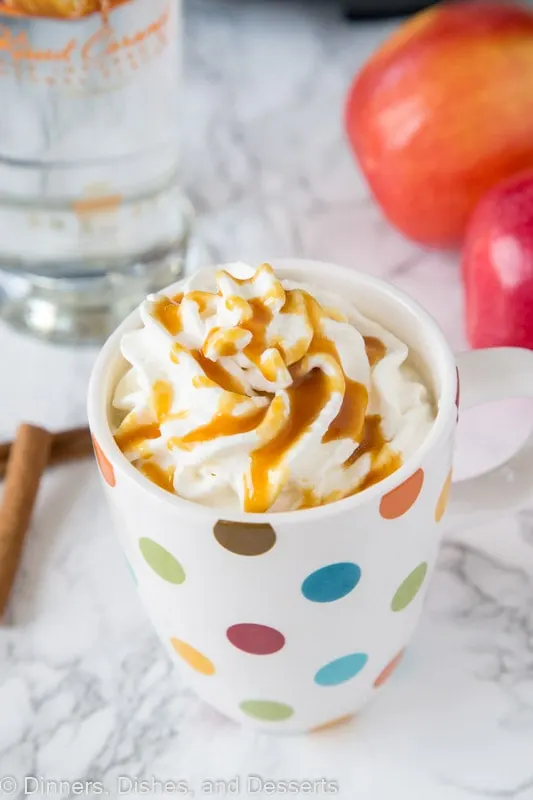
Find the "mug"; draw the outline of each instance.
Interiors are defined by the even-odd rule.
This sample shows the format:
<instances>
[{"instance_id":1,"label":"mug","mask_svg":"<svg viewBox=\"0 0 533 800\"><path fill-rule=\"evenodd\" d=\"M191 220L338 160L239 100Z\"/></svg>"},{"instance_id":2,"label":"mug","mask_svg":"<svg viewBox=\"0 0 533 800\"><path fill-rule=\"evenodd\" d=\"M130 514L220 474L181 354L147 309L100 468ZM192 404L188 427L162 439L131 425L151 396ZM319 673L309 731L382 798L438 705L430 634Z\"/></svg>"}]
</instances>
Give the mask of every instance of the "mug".
<instances>
[{"instance_id":1,"label":"mug","mask_svg":"<svg viewBox=\"0 0 533 800\"><path fill-rule=\"evenodd\" d=\"M489 513L522 504L529 498L533 481L532 443L528 444L503 467L453 486L451 470L460 396L462 408L511 396L533 396L533 352L511 348L466 352L456 361L435 321L418 304L389 284L348 268L305 260L273 260L272 265L280 277L301 281L342 294L368 317L386 322L386 327L409 345L435 398L437 411L433 427L416 453L388 478L351 497L320 507L288 512L254 514L237 511L229 513L189 502L154 485L131 465L114 441L108 420L113 390L126 365L120 353L121 336L141 324L137 310L111 335L97 359L89 386L88 414L96 454L113 518L143 602L165 646L199 696L231 718L266 731L301 732L325 728L355 713L380 690L399 662L418 622L439 549L449 497L459 514L481 509ZM172 296L180 290L179 282L167 290Z\"/></svg>"}]
</instances>

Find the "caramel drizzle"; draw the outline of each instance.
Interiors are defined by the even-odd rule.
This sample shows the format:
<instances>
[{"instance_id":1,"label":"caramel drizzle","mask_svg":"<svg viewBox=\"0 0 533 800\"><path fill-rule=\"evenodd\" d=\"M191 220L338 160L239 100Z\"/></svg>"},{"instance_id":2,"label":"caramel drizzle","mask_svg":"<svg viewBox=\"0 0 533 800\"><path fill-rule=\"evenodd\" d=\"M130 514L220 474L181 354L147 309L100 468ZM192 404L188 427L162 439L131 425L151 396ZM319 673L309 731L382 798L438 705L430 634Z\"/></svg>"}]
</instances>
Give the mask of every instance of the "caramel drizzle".
<instances>
[{"instance_id":1,"label":"caramel drizzle","mask_svg":"<svg viewBox=\"0 0 533 800\"><path fill-rule=\"evenodd\" d=\"M256 429L261 423L265 417L268 408L254 408L247 413L237 415L233 413L237 406L243 403L243 395L228 394L221 398L216 414L210 422L193 430L181 437L171 437L168 444L169 449L177 449L189 450L199 444L218 438L246 433Z\"/></svg>"},{"instance_id":2,"label":"caramel drizzle","mask_svg":"<svg viewBox=\"0 0 533 800\"><path fill-rule=\"evenodd\" d=\"M150 480L161 488L169 492L174 493L174 480L175 468L174 466L170 467L165 470L156 463L152 461L146 461L137 468Z\"/></svg>"},{"instance_id":3,"label":"caramel drizzle","mask_svg":"<svg viewBox=\"0 0 533 800\"><path fill-rule=\"evenodd\" d=\"M172 299L165 297L158 300L153 309L153 316L172 336L176 336L182 331L181 308L180 306L182 295L178 295Z\"/></svg>"},{"instance_id":4,"label":"caramel drizzle","mask_svg":"<svg viewBox=\"0 0 533 800\"><path fill-rule=\"evenodd\" d=\"M157 380L152 389L152 405L155 416L158 422L161 423L168 417L171 411L173 400L173 390L171 384L162 380Z\"/></svg>"},{"instance_id":5,"label":"caramel drizzle","mask_svg":"<svg viewBox=\"0 0 533 800\"><path fill-rule=\"evenodd\" d=\"M238 309L241 313L240 325L232 330L211 329L201 349L190 351L175 342L170 358L177 363L183 357L193 357L204 374L194 379L198 388L218 387L226 391L212 420L182 436L170 438L168 447L189 450L199 444L221 437L256 431L261 444L250 454L250 469L245 481L244 510L259 513L269 510L282 488L285 478L283 463L290 450L310 429L335 391L343 395L341 407L322 438L323 443L349 438L358 444L343 466L349 469L362 455L371 454L371 467L365 479L348 494L354 494L385 478L401 466L401 455L388 450L379 415L367 416L368 394L365 386L345 376L336 346L322 331L324 318L343 320L334 310L324 310L314 298L302 290L284 290L280 287L272 296L247 300L236 296L225 298L228 310ZM265 393L271 402L265 407L254 407L245 414L235 414L236 407L250 401L239 381L217 362L205 356L211 347L220 358L237 354L239 338L248 332L252 337L242 351L251 363L259 369L267 380L274 380L280 363L290 371L293 381L283 397ZM137 450L146 439L160 437L160 423L170 417L173 398L171 385L159 380L153 387L152 405L157 424L138 425L128 416L115 436L121 450ZM280 314L305 314L311 334L286 350L282 343L269 342L268 328L274 316L270 304L272 297L280 297L280 291L285 299ZM174 338L182 331L181 306L183 294L170 299L163 296L154 306L153 315ZM143 473L163 488L173 492L173 478L151 461L142 465ZM386 355L386 346L377 337L364 337L365 349L372 368ZM201 317L209 311L217 294L197 291L187 295L187 299L196 302ZM341 499L338 492L328 498L317 498L311 488L304 491L300 507L305 508ZM309 358L316 355L327 358L331 367L331 375L319 368L310 368ZM239 285L252 283L258 276L234 281ZM263 358L266 350L273 351L270 359ZM272 269L265 264L260 269Z\"/></svg>"},{"instance_id":6,"label":"caramel drizzle","mask_svg":"<svg viewBox=\"0 0 533 800\"><path fill-rule=\"evenodd\" d=\"M157 423L150 423L138 424L134 415L130 414L124 421L115 435L115 441L122 452L127 452L139 450L146 440L151 440L159 438L161 434L159 424Z\"/></svg>"},{"instance_id":7,"label":"caramel drizzle","mask_svg":"<svg viewBox=\"0 0 533 800\"><path fill-rule=\"evenodd\" d=\"M218 363L206 358L201 350L195 350L189 351L183 348L179 344L175 343L171 355L171 360L178 364L181 353L192 357L203 371L207 379L214 385L230 393L242 395L244 388L238 379L233 376Z\"/></svg>"},{"instance_id":8,"label":"caramel drizzle","mask_svg":"<svg viewBox=\"0 0 533 800\"><path fill-rule=\"evenodd\" d=\"M375 366L386 354L386 348L383 342L379 338L369 336L368 337L364 337L365 349L371 367Z\"/></svg>"},{"instance_id":9,"label":"caramel drizzle","mask_svg":"<svg viewBox=\"0 0 533 800\"><path fill-rule=\"evenodd\" d=\"M366 418L363 433L363 437L359 445L345 463L346 468L350 466L366 453L371 455L371 467L366 476L355 491L359 492L383 480L402 466L402 459L400 454L391 450L383 434L381 426L381 417L377 415L371 415Z\"/></svg>"},{"instance_id":10,"label":"caramel drizzle","mask_svg":"<svg viewBox=\"0 0 533 800\"><path fill-rule=\"evenodd\" d=\"M287 389L290 407L288 416L278 433L268 442L251 453L249 477L245 485L244 507L245 511L258 512L266 511L271 506L282 487L283 477L279 469L286 455L296 443L309 429L319 416L330 395L328 378L322 370L314 369L297 383ZM272 482L275 477L276 483Z\"/></svg>"}]
</instances>

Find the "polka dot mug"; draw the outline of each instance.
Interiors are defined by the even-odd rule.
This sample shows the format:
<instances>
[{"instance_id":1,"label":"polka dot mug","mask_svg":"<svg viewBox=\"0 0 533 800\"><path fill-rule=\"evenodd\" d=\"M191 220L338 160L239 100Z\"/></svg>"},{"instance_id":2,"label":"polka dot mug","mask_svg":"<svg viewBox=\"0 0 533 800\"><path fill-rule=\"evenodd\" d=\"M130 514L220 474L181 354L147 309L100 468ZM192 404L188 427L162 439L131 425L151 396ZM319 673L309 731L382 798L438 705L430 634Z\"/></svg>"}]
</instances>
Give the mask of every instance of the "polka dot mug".
<instances>
[{"instance_id":1,"label":"polka dot mug","mask_svg":"<svg viewBox=\"0 0 533 800\"><path fill-rule=\"evenodd\" d=\"M395 473L361 493L330 505L292 512L257 514L220 512L184 500L157 487L131 466L115 444L107 419L113 387L124 365L118 349L122 334L140 325L138 311L131 314L106 343L94 368L89 391L89 420L103 482L119 535L145 605L166 648L196 693L231 718L273 732L306 732L325 727L355 713L378 692L399 663L420 616L439 548L445 511L451 494L451 513L481 511L490 514L526 501L533 481L532 444L527 445L504 466L489 473L451 486L451 471L461 375L461 404L466 407L510 396L533 396L533 352L508 348L466 353L455 359L434 320L412 300L388 284L350 269L304 260L274 260L273 265L282 277L304 280L354 298L363 314L381 320L413 349L434 392L438 410L432 430L416 454Z\"/></svg>"}]
</instances>

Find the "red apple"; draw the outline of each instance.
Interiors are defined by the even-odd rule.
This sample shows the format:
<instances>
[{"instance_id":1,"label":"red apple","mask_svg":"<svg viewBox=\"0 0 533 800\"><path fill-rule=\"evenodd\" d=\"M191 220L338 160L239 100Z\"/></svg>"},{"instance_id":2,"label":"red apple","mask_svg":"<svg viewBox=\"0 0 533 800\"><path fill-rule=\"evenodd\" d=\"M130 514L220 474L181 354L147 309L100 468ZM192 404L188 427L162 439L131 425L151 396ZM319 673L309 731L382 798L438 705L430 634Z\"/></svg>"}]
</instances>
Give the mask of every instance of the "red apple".
<instances>
[{"instance_id":1,"label":"red apple","mask_svg":"<svg viewBox=\"0 0 533 800\"><path fill-rule=\"evenodd\" d=\"M410 19L373 55L353 84L347 101L346 122L349 139L372 191L390 221L407 236L429 246L453 247L462 239L469 215L486 191L508 175L533 166L533 9L502 3L462 2L434 7Z\"/></svg>"},{"instance_id":2,"label":"red apple","mask_svg":"<svg viewBox=\"0 0 533 800\"><path fill-rule=\"evenodd\" d=\"M533 349L533 170L507 180L490 191L476 208L468 226L463 253L462 268L465 298L468 339L473 347L518 346Z\"/></svg>"}]
</instances>

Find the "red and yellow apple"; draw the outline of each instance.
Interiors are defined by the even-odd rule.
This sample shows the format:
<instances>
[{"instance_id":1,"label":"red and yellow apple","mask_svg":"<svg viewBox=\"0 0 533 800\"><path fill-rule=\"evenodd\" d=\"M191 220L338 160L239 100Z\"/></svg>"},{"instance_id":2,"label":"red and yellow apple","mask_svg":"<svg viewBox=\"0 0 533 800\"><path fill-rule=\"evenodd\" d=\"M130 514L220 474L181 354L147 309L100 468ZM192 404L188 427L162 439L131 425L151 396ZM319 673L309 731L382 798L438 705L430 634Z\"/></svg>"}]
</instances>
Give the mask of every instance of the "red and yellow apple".
<instances>
[{"instance_id":1,"label":"red and yellow apple","mask_svg":"<svg viewBox=\"0 0 533 800\"><path fill-rule=\"evenodd\" d=\"M473 347L518 346L533 349L533 170L506 180L490 191L479 204L469 221L463 250L462 267L468 340Z\"/></svg>"},{"instance_id":2,"label":"red and yellow apple","mask_svg":"<svg viewBox=\"0 0 533 800\"><path fill-rule=\"evenodd\" d=\"M533 10L505 3L462 2L434 7L410 19L372 57L355 80L348 97L346 112L347 134L373 194L389 220L408 237L429 246L450 247L460 243L471 212L484 193L502 179L521 169L533 167Z\"/></svg>"}]
</instances>

